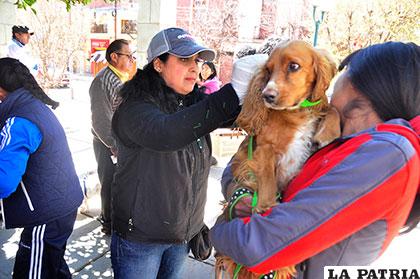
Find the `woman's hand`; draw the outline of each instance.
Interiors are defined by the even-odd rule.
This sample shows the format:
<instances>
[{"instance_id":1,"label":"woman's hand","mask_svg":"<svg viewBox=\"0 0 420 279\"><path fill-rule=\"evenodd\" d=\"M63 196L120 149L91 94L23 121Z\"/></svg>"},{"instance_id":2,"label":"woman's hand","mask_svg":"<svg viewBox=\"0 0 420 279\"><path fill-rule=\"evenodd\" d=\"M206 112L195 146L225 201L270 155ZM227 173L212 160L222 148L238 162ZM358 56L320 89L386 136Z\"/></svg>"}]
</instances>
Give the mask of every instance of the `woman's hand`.
<instances>
[{"instance_id":1,"label":"woman's hand","mask_svg":"<svg viewBox=\"0 0 420 279\"><path fill-rule=\"evenodd\" d=\"M232 214L231 215L232 219L235 218L242 218L247 217L252 215L252 196L244 196L246 197L242 197L236 204L232 210Z\"/></svg>"},{"instance_id":2,"label":"woman's hand","mask_svg":"<svg viewBox=\"0 0 420 279\"><path fill-rule=\"evenodd\" d=\"M241 58L235 61L233 65L231 83L238 97L241 105L243 103L243 99L247 92L249 84L256 71L266 62L268 58L268 54L257 54L253 55L249 55Z\"/></svg>"}]
</instances>

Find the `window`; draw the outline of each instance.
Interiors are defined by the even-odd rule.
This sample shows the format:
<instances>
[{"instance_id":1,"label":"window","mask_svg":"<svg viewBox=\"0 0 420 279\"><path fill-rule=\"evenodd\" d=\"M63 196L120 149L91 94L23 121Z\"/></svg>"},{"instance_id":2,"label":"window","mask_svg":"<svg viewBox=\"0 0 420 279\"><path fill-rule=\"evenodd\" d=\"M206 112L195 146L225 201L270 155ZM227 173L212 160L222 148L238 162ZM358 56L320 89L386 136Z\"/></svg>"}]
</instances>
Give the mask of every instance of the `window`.
<instances>
[{"instance_id":1,"label":"window","mask_svg":"<svg viewBox=\"0 0 420 279\"><path fill-rule=\"evenodd\" d=\"M137 34L137 25L135 20L121 20L121 33L124 34Z\"/></svg>"},{"instance_id":2,"label":"window","mask_svg":"<svg viewBox=\"0 0 420 279\"><path fill-rule=\"evenodd\" d=\"M91 24L91 33L108 33L108 31L107 24L98 24L95 22Z\"/></svg>"}]
</instances>

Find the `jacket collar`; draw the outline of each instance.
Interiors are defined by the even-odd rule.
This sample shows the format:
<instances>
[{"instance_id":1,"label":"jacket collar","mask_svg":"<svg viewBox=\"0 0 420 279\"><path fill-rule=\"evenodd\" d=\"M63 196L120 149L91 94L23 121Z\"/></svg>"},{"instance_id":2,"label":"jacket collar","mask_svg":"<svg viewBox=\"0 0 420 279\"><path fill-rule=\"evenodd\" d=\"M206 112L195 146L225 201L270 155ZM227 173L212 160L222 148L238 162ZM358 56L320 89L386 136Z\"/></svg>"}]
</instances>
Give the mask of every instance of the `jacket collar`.
<instances>
[{"instance_id":1,"label":"jacket collar","mask_svg":"<svg viewBox=\"0 0 420 279\"><path fill-rule=\"evenodd\" d=\"M358 136L367 132L372 132L377 131L378 126L391 124L389 125L397 125L405 127L409 129L413 132L417 134L418 137L420 134L420 116L416 116L416 117L409 121L400 118L392 119L383 123L381 123L375 126L359 132L346 136L342 137L341 139L347 140Z\"/></svg>"},{"instance_id":2,"label":"jacket collar","mask_svg":"<svg viewBox=\"0 0 420 279\"><path fill-rule=\"evenodd\" d=\"M26 45L22 43L18 40L14 38L11 40L18 45L18 46L23 48L23 47Z\"/></svg>"},{"instance_id":3,"label":"jacket collar","mask_svg":"<svg viewBox=\"0 0 420 279\"><path fill-rule=\"evenodd\" d=\"M0 103L0 127L4 127L3 126L5 122L10 116L13 112L15 108L16 103L23 101L28 100L33 97L32 96L27 90L23 88L20 88L12 92L8 93L7 97Z\"/></svg>"}]
</instances>

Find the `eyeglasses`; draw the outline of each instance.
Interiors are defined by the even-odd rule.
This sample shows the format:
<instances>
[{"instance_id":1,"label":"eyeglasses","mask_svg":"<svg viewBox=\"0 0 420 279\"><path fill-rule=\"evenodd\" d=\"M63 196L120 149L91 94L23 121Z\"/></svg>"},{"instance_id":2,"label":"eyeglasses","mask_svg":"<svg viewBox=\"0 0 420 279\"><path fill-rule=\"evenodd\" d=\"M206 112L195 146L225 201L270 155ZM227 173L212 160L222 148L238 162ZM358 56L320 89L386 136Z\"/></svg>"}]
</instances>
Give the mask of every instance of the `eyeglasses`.
<instances>
[{"instance_id":1,"label":"eyeglasses","mask_svg":"<svg viewBox=\"0 0 420 279\"><path fill-rule=\"evenodd\" d=\"M127 54L123 53L115 52L117 55L121 55L129 57L127 58L131 60L136 60L136 57L133 56L133 54Z\"/></svg>"}]
</instances>

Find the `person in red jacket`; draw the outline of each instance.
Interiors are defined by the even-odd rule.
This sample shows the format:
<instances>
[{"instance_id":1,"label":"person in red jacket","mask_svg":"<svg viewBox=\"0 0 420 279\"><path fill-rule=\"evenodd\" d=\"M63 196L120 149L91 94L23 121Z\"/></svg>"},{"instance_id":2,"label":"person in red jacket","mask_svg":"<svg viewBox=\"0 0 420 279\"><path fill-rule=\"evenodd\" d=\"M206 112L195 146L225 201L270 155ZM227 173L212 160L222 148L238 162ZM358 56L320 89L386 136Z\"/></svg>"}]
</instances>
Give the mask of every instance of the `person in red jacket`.
<instances>
[{"instance_id":1,"label":"person in red jacket","mask_svg":"<svg viewBox=\"0 0 420 279\"><path fill-rule=\"evenodd\" d=\"M343 61L339 69L346 69L336 82L331 103L339 111L341 118L342 137L320 150L308 159L299 175L290 183L283 195L283 201L262 215L256 214L245 217L244 210L250 212L249 200L244 199L238 202L234 210L238 217L230 222L220 221L210 230L210 238L217 251L232 258L253 272L264 274L281 267L297 265L296 278L323 279L323 266L368 265L380 256L403 227L414 228L420 220L420 136L420 47L413 43L389 42L367 47L351 54ZM223 180L225 194L232 181L230 170L226 169Z\"/></svg>"}]
</instances>

